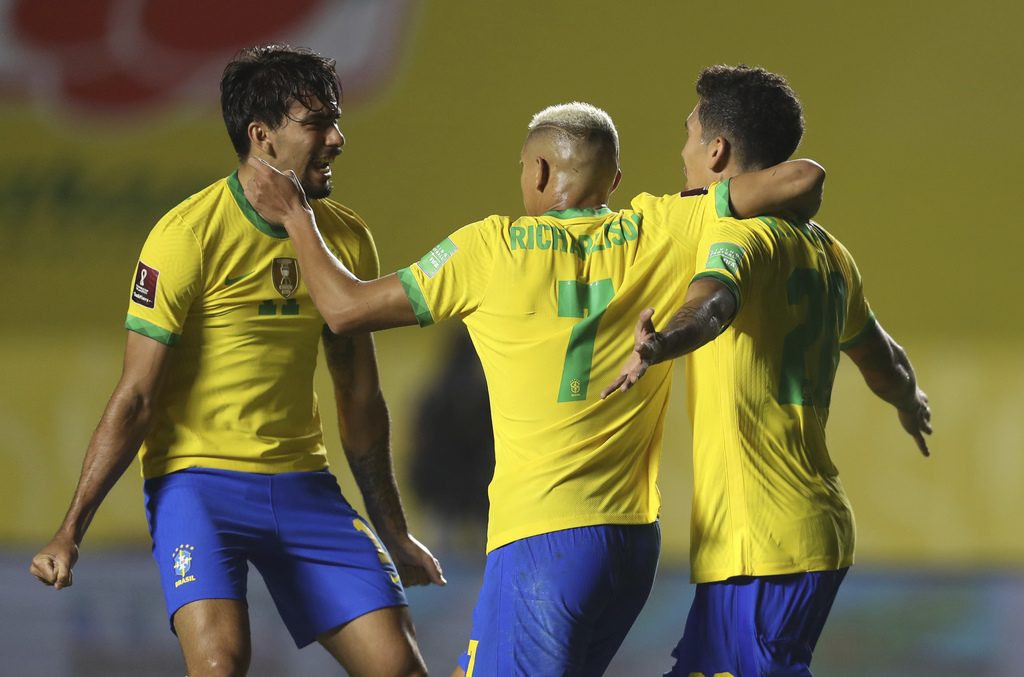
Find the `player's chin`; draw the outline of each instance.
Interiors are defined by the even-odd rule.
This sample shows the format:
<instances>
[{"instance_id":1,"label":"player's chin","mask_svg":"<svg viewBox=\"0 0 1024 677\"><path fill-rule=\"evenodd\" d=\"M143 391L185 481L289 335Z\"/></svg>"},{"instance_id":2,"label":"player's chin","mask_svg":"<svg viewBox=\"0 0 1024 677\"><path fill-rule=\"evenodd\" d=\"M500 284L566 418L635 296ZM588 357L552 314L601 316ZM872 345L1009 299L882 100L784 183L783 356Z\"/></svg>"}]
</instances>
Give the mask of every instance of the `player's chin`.
<instances>
[{"instance_id":1,"label":"player's chin","mask_svg":"<svg viewBox=\"0 0 1024 677\"><path fill-rule=\"evenodd\" d=\"M329 178L322 178L315 180L308 180L302 183L303 190L307 197L313 199L322 199L327 197L331 194L333 187L333 181Z\"/></svg>"}]
</instances>

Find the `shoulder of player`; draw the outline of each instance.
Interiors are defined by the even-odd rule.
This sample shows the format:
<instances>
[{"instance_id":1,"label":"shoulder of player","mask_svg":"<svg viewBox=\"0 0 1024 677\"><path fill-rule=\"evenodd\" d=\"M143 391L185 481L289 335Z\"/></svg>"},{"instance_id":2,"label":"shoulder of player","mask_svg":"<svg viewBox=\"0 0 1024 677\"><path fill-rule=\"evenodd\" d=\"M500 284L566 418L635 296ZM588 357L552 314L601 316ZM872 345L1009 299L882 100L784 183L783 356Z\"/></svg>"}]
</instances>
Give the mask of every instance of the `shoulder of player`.
<instances>
[{"instance_id":1,"label":"shoulder of player","mask_svg":"<svg viewBox=\"0 0 1024 677\"><path fill-rule=\"evenodd\" d=\"M210 217L218 210L224 199L234 201L226 178L219 180L186 198L165 213L152 229L152 234L167 233L179 230L187 230L198 240L202 239L203 235L216 220Z\"/></svg>"},{"instance_id":2,"label":"shoulder of player","mask_svg":"<svg viewBox=\"0 0 1024 677\"><path fill-rule=\"evenodd\" d=\"M324 219L343 224L356 231L368 231L369 229L365 222L351 209L329 198L308 201L317 219L318 224Z\"/></svg>"},{"instance_id":3,"label":"shoulder of player","mask_svg":"<svg viewBox=\"0 0 1024 677\"><path fill-rule=\"evenodd\" d=\"M660 195L656 195L648 192L643 192L635 196L631 201L632 208L639 211L638 207L643 208L651 208L661 205L669 205L680 200L685 201L690 201L699 199L708 196L710 191L708 187L695 188L697 189L686 190L679 192Z\"/></svg>"}]
</instances>

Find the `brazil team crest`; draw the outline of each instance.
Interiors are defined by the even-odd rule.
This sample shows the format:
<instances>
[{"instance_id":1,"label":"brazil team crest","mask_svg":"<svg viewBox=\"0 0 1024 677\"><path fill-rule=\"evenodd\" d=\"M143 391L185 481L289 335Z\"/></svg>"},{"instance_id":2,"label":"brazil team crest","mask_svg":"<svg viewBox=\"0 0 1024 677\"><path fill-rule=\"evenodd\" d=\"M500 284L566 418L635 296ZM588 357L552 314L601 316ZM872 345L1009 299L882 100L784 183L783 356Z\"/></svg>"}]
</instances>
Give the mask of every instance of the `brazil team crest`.
<instances>
[{"instance_id":1,"label":"brazil team crest","mask_svg":"<svg viewBox=\"0 0 1024 677\"><path fill-rule=\"evenodd\" d=\"M272 267L272 276L275 289L286 299L291 297L297 288L299 283L299 272L297 259L284 257L273 258Z\"/></svg>"},{"instance_id":2,"label":"brazil team crest","mask_svg":"<svg viewBox=\"0 0 1024 677\"><path fill-rule=\"evenodd\" d=\"M194 576L187 575L192 567L193 555L194 547L186 544L182 544L173 551L173 569L176 574L182 578L175 582L175 588L185 583L195 580Z\"/></svg>"}]
</instances>

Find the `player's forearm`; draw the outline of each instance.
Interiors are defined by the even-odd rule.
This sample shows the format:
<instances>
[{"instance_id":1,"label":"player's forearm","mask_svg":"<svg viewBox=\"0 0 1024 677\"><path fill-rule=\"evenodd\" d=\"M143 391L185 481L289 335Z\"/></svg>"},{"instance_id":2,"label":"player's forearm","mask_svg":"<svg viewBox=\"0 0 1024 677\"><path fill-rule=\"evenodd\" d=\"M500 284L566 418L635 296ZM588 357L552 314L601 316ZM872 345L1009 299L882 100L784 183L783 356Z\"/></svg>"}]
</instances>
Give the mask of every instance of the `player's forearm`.
<instances>
[{"instance_id":1,"label":"player's forearm","mask_svg":"<svg viewBox=\"0 0 1024 677\"><path fill-rule=\"evenodd\" d=\"M919 407L917 378L910 361L902 347L890 340L889 353L861 367L862 374L869 388L880 398L902 411L912 411Z\"/></svg>"},{"instance_id":2,"label":"player's forearm","mask_svg":"<svg viewBox=\"0 0 1024 677\"><path fill-rule=\"evenodd\" d=\"M311 212L302 211L289 217L283 221L295 249L303 279L314 303L331 330L339 334L352 331L356 324L353 310L357 309L359 288L362 283L336 258L329 251L316 226L315 220Z\"/></svg>"},{"instance_id":3,"label":"player's forearm","mask_svg":"<svg viewBox=\"0 0 1024 677\"><path fill-rule=\"evenodd\" d=\"M710 310L702 306L685 305L679 309L662 330L655 333L651 340L644 344L643 357L652 364L674 359L694 351L717 337L722 325Z\"/></svg>"},{"instance_id":4,"label":"player's forearm","mask_svg":"<svg viewBox=\"0 0 1024 677\"><path fill-rule=\"evenodd\" d=\"M791 215L801 219L809 219L817 213L822 202L825 171L818 163L808 159L800 159L784 162L766 169L737 176L730 181L730 195L732 210L737 217L744 218L770 214Z\"/></svg>"},{"instance_id":5,"label":"player's forearm","mask_svg":"<svg viewBox=\"0 0 1024 677\"><path fill-rule=\"evenodd\" d=\"M57 534L70 538L76 545L80 544L98 508L110 490L131 464L135 457L149 428L151 416L151 406L141 394L117 390L111 398L88 447L77 487L71 505Z\"/></svg>"},{"instance_id":6,"label":"player's forearm","mask_svg":"<svg viewBox=\"0 0 1024 677\"><path fill-rule=\"evenodd\" d=\"M389 427L382 430L376 425L377 433L374 439L350 439L343 443L350 468L363 498L367 514L381 539L389 548L399 540L408 537L408 526L395 476L390 445Z\"/></svg>"}]
</instances>

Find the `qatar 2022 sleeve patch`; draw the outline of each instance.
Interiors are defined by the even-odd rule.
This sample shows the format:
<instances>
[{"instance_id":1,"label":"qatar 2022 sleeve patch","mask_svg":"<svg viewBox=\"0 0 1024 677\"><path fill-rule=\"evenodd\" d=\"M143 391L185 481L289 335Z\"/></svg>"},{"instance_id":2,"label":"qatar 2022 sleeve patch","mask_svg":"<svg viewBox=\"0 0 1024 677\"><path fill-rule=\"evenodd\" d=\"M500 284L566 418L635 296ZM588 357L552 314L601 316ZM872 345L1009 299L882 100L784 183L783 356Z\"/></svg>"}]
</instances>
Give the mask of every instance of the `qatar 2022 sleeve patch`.
<instances>
[{"instance_id":1,"label":"qatar 2022 sleeve patch","mask_svg":"<svg viewBox=\"0 0 1024 677\"><path fill-rule=\"evenodd\" d=\"M421 258L418 264L421 269L428 278L433 278L444 264L459 250L450 237L446 239L437 245Z\"/></svg>"},{"instance_id":2,"label":"qatar 2022 sleeve patch","mask_svg":"<svg viewBox=\"0 0 1024 677\"><path fill-rule=\"evenodd\" d=\"M154 309L159 275L159 271L139 261L135 278L132 295L132 301L139 305L150 309Z\"/></svg>"},{"instance_id":3,"label":"qatar 2022 sleeve patch","mask_svg":"<svg viewBox=\"0 0 1024 677\"><path fill-rule=\"evenodd\" d=\"M741 246L727 242L714 243L710 248L708 258L704 268L709 269L718 269L725 270L734 275L738 272L738 265L744 254L744 250Z\"/></svg>"}]
</instances>

